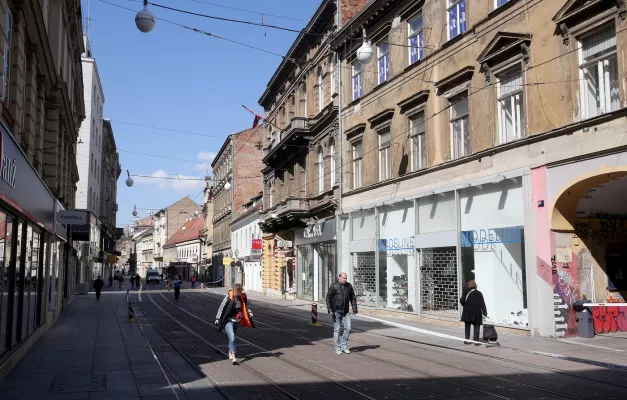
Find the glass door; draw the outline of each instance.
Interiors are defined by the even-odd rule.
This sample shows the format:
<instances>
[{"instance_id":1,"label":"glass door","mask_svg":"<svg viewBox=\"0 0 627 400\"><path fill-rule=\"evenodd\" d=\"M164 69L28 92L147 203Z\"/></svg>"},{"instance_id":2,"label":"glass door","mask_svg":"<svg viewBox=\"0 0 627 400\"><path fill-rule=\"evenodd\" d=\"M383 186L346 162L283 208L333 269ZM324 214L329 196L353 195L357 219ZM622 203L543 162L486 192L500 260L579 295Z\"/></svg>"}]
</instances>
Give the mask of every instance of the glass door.
<instances>
[{"instance_id":1,"label":"glass door","mask_svg":"<svg viewBox=\"0 0 627 400\"><path fill-rule=\"evenodd\" d=\"M298 286L297 297L314 301L313 300L313 279L314 275L313 254L311 246L306 245L304 246L299 246L298 249L297 272Z\"/></svg>"},{"instance_id":2,"label":"glass door","mask_svg":"<svg viewBox=\"0 0 627 400\"><path fill-rule=\"evenodd\" d=\"M336 259L336 246L334 242L328 242L315 245L316 251L318 257L319 273L319 280L320 284L319 289L319 301L324 302L330 285L334 283L337 278L338 273Z\"/></svg>"}]
</instances>

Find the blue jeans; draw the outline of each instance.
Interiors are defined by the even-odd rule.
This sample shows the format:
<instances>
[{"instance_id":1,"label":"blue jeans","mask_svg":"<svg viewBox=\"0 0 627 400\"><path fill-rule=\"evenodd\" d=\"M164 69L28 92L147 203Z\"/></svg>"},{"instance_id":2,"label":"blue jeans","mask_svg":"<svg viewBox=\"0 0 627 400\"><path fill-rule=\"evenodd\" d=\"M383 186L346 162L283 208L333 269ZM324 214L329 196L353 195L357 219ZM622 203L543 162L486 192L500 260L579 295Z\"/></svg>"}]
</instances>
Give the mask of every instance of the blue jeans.
<instances>
[{"instance_id":1,"label":"blue jeans","mask_svg":"<svg viewBox=\"0 0 627 400\"><path fill-rule=\"evenodd\" d=\"M236 339L235 335L239 326L239 322L228 321L225 326L225 328L224 328L228 338L228 345L230 352L234 354L236 353L236 349L235 340Z\"/></svg>"},{"instance_id":2,"label":"blue jeans","mask_svg":"<svg viewBox=\"0 0 627 400\"><path fill-rule=\"evenodd\" d=\"M350 333L351 327L350 313L344 313L335 311L334 314L334 341L336 349L346 349L348 345L348 341ZM343 331L342 340L340 344L340 332L343 326Z\"/></svg>"}]
</instances>

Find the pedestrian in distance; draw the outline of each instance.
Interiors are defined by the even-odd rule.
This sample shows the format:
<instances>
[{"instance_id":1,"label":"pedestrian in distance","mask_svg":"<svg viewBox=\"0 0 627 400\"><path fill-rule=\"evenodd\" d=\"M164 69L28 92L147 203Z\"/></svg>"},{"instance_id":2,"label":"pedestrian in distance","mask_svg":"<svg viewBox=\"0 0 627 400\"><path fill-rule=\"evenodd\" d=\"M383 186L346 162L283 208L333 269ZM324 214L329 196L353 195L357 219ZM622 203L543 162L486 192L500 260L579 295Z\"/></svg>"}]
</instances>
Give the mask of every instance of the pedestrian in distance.
<instances>
[{"instance_id":1,"label":"pedestrian in distance","mask_svg":"<svg viewBox=\"0 0 627 400\"><path fill-rule=\"evenodd\" d=\"M196 276L194 275L192 275L191 280L191 287L192 289L195 288L196 280Z\"/></svg>"},{"instance_id":2,"label":"pedestrian in distance","mask_svg":"<svg viewBox=\"0 0 627 400\"><path fill-rule=\"evenodd\" d=\"M181 283L180 279L176 279L173 284L174 288L175 299L178 300L179 296L180 296L181 284Z\"/></svg>"},{"instance_id":3,"label":"pedestrian in distance","mask_svg":"<svg viewBox=\"0 0 627 400\"><path fill-rule=\"evenodd\" d=\"M353 314L358 314L356 298L352 285L347 282L347 274L343 272L338 275L338 280L330 286L326 298L326 302L329 313L333 317L334 325L334 335L333 333L336 354L340 354L344 353L349 354L348 343L351 327L351 321L349 311L349 303L352 307ZM343 333L340 339L340 334L343 328Z\"/></svg>"},{"instance_id":4,"label":"pedestrian in distance","mask_svg":"<svg viewBox=\"0 0 627 400\"><path fill-rule=\"evenodd\" d=\"M243 287L240 283L236 283L224 298L217 312L215 323L219 331L225 330L228 339L229 357L233 365L238 365L239 362L236 356L236 333L239 326L243 326L256 328L252 319L253 313L248 309L247 296L243 292Z\"/></svg>"},{"instance_id":5,"label":"pedestrian in distance","mask_svg":"<svg viewBox=\"0 0 627 400\"><path fill-rule=\"evenodd\" d=\"M463 307L461 319L465 324L465 339L464 344L472 344L468 340L470 336L470 332L471 324L473 327L473 340L476 346L480 346L479 339L479 332L480 328L483 323L483 318L488 316L486 307L483 295L477 288L476 280L469 280L462 293L462 297L460 299L460 303Z\"/></svg>"},{"instance_id":6,"label":"pedestrian in distance","mask_svg":"<svg viewBox=\"0 0 627 400\"><path fill-rule=\"evenodd\" d=\"M138 272L135 277L136 285L136 286L138 290L140 286L140 282L141 278Z\"/></svg>"},{"instance_id":7,"label":"pedestrian in distance","mask_svg":"<svg viewBox=\"0 0 627 400\"><path fill-rule=\"evenodd\" d=\"M101 276L98 276L96 280L94 281L93 285L94 291L95 289L97 301L99 301L101 294L102 289L104 286L104 282L101 278Z\"/></svg>"},{"instance_id":8,"label":"pedestrian in distance","mask_svg":"<svg viewBox=\"0 0 627 400\"><path fill-rule=\"evenodd\" d=\"M108 280L109 282L109 288L111 288L113 283L113 277L114 276L110 275Z\"/></svg>"},{"instance_id":9,"label":"pedestrian in distance","mask_svg":"<svg viewBox=\"0 0 627 400\"><path fill-rule=\"evenodd\" d=\"M125 276L121 275L119 277L119 289L121 290L123 287L124 277Z\"/></svg>"},{"instance_id":10,"label":"pedestrian in distance","mask_svg":"<svg viewBox=\"0 0 627 400\"><path fill-rule=\"evenodd\" d=\"M130 276L131 290L134 289L135 283L135 276L132 275Z\"/></svg>"}]
</instances>

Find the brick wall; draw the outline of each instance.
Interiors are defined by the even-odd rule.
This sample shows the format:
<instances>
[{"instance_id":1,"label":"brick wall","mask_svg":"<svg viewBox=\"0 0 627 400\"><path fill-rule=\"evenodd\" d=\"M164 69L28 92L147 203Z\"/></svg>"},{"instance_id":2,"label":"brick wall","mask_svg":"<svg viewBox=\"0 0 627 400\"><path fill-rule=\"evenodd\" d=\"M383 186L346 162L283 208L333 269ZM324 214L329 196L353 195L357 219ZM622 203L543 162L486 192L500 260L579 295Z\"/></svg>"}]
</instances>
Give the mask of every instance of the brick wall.
<instances>
[{"instance_id":1,"label":"brick wall","mask_svg":"<svg viewBox=\"0 0 627 400\"><path fill-rule=\"evenodd\" d=\"M243 209L243 205L249 201L263 190L263 178L261 172L263 165L262 160L264 153L259 144L263 144L263 133L265 128L259 125L257 128L244 131L236 135L234 142L234 160L233 205L233 215L238 215Z\"/></svg>"},{"instance_id":2,"label":"brick wall","mask_svg":"<svg viewBox=\"0 0 627 400\"><path fill-rule=\"evenodd\" d=\"M448 317L458 317L458 298L457 259L455 247L445 247L447 248L429 249L425 249L421 250L421 261L420 265L421 283L421 302L422 312L426 314L431 314L440 315Z\"/></svg>"},{"instance_id":3,"label":"brick wall","mask_svg":"<svg viewBox=\"0 0 627 400\"><path fill-rule=\"evenodd\" d=\"M340 0L342 8L342 21L341 25L343 26L356 15L368 4L370 0Z\"/></svg>"}]
</instances>

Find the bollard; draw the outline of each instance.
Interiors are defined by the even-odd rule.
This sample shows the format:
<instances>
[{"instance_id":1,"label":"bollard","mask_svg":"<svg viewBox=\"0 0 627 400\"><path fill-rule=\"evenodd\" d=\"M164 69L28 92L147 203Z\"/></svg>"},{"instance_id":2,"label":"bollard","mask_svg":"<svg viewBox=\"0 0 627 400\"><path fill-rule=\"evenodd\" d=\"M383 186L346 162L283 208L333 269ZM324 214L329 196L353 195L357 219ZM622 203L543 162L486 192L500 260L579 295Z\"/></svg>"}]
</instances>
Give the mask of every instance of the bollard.
<instances>
[{"instance_id":1,"label":"bollard","mask_svg":"<svg viewBox=\"0 0 627 400\"><path fill-rule=\"evenodd\" d=\"M142 302L141 291L142 293L143 284L140 283L138 294L138 302L140 303Z\"/></svg>"},{"instance_id":2,"label":"bollard","mask_svg":"<svg viewBox=\"0 0 627 400\"><path fill-rule=\"evenodd\" d=\"M311 316L312 324L315 326L322 326L318 323L317 318L317 305L318 304L314 303L312 305L312 311Z\"/></svg>"},{"instance_id":3,"label":"bollard","mask_svg":"<svg viewBox=\"0 0 627 400\"><path fill-rule=\"evenodd\" d=\"M135 320L134 315L135 311L134 310L133 304L134 303L130 302L128 304L128 322L134 322Z\"/></svg>"},{"instance_id":4,"label":"bollard","mask_svg":"<svg viewBox=\"0 0 627 400\"><path fill-rule=\"evenodd\" d=\"M203 283L201 282L199 289L204 290L205 288Z\"/></svg>"}]
</instances>

